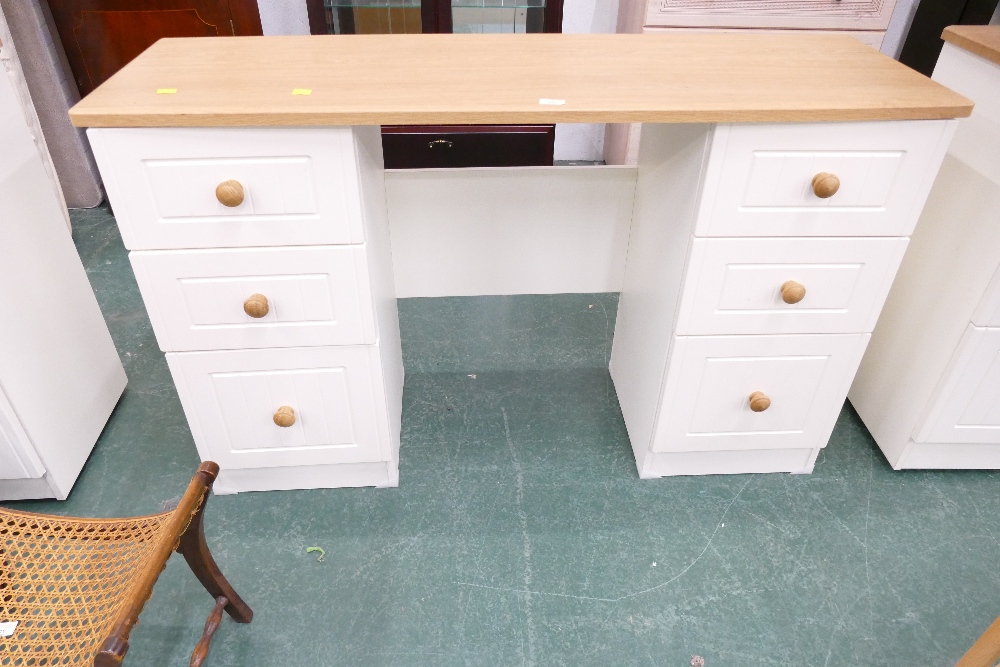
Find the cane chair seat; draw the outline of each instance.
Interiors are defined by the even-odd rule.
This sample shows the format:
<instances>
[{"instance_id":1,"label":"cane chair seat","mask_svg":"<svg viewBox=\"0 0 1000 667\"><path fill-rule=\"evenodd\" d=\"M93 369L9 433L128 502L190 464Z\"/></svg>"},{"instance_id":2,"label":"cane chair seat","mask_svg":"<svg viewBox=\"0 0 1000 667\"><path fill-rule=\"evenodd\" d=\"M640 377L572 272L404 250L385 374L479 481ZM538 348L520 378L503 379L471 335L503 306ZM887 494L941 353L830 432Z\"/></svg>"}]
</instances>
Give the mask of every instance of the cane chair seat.
<instances>
[{"instance_id":1,"label":"cane chair seat","mask_svg":"<svg viewBox=\"0 0 1000 667\"><path fill-rule=\"evenodd\" d=\"M12 636L0 638L0 667L44 667L62 665L97 666L120 665L128 648L128 636L173 550L180 551L217 602L191 662L199 666L208 655L209 642L225 609L239 622L249 622L253 614L220 573L205 543L202 520L205 499L219 469L213 462L204 463L175 510L147 516L116 519L73 518L16 511L0 507L0 623L16 623Z\"/></svg>"}]
</instances>

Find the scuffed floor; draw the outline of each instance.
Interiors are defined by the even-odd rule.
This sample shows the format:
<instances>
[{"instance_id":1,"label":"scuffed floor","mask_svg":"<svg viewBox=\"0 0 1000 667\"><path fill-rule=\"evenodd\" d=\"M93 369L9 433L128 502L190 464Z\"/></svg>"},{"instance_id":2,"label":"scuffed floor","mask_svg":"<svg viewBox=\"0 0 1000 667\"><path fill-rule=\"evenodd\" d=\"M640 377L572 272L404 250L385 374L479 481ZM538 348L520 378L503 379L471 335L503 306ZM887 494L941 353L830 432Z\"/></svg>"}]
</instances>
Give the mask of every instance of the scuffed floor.
<instances>
[{"instance_id":1,"label":"scuffed floor","mask_svg":"<svg viewBox=\"0 0 1000 667\"><path fill-rule=\"evenodd\" d=\"M892 472L849 405L811 476L757 475L639 480L606 366L617 300L614 294L411 300L400 301L406 365L400 488L251 493L211 499L207 521L209 539L221 567L257 614L249 627L224 621L207 664L216 667L435 666L688 666L694 654L704 657L706 667L950 666L1000 611L1000 475L989 473ZM155 511L183 490L199 461L162 354L158 350L112 217L102 209L74 212L74 235L131 381L69 501L14 503L28 510L102 517ZM213 602L177 557L165 571L135 631L126 664L147 667L184 666ZM322 563L307 547L324 548Z\"/></svg>"}]
</instances>

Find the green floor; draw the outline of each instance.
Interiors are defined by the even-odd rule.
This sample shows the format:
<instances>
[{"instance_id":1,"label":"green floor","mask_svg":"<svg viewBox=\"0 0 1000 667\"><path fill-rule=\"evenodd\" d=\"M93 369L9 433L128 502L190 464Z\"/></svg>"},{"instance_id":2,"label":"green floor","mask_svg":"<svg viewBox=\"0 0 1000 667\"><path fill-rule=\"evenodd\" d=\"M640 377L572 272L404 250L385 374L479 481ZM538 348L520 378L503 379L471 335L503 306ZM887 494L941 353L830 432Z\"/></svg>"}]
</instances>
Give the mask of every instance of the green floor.
<instances>
[{"instance_id":1,"label":"green floor","mask_svg":"<svg viewBox=\"0 0 1000 667\"><path fill-rule=\"evenodd\" d=\"M420 299L400 301L406 367L400 488L254 493L212 498L207 516L209 540L225 573L257 613L249 627L226 621L218 632L208 664L213 667L323 667L337 665L688 666L693 655L704 656L706 666L950 666L1000 611L1000 476L990 473L893 473L849 406L811 476L771 475L638 479L607 367L616 303L615 295ZM104 210L74 212L75 237L131 381L68 502L16 502L19 508L58 513L107 516L153 511L182 492L199 461L162 354L158 351L113 220ZM169 564L134 634L126 666L184 666L213 602L177 557ZM312 545L326 550L324 563L305 550Z\"/></svg>"}]
</instances>

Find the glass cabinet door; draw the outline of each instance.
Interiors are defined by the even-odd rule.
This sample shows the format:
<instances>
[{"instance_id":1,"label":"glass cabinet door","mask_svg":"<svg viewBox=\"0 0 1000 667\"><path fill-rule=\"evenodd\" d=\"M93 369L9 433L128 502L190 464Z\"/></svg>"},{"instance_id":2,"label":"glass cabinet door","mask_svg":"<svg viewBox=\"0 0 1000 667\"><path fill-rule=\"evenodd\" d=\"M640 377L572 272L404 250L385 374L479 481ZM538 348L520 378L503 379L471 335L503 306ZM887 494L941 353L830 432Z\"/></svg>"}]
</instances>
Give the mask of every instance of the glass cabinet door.
<instances>
[{"instance_id":1,"label":"glass cabinet door","mask_svg":"<svg viewBox=\"0 0 1000 667\"><path fill-rule=\"evenodd\" d=\"M409 34L425 32L446 33L487 33L498 34L560 32L562 0L322 0L328 34Z\"/></svg>"}]
</instances>

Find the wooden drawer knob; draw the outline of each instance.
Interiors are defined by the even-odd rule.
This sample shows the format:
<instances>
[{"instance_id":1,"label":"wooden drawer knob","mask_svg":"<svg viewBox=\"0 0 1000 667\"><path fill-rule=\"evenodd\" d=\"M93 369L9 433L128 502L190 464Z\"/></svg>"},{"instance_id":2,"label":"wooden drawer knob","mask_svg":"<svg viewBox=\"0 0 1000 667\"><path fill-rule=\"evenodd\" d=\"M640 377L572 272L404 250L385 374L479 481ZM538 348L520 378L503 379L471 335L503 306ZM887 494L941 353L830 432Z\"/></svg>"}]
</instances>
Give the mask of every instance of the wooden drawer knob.
<instances>
[{"instance_id":1,"label":"wooden drawer knob","mask_svg":"<svg viewBox=\"0 0 1000 667\"><path fill-rule=\"evenodd\" d=\"M269 312L269 303L267 298L264 294L255 293L249 297L244 301L243 308L247 315L254 318L264 318Z\"/></svg>"},{"instance_id":2,"label":"wooden drawer knob","mask_svg":"<svg viewBox=\"0 0 1000 667\"><path fill-rule=\"evenodd\" d=\"M831 197L838 192L840 185L840 180L836 175L824 172L815 175L812 180L812 186L814 194L818 197L823 199Z\"/></svg>"},{"instance_id":3,"label":"wooden drawer knob","mask_svg":"<svg viewBox=\"0 0 1000 667\"><path fill-rule=\"evenodd\" d=\"M782 300L788 304L795 304L800 302L806 296L806 290L804 286L794 280L790 280L782 283L780 290Z\"/></svg>"},{"instance_id":4,"label":"wooden drawer knob","mask_svg":"<svg viewBox=\"0 0 1000 667\"><path fill-rule=\"evenodd\" d=\"M766 410L770 407L771 401L763 392L755 391L749 395L749 405L751 410L758 413Z\"/></svg>"},{"instance_id":5,"label":"wooden drawer knob","mask_svg":"<svg viewBox=\"0 0 1000 667\"><path fill-rule=\"evenodd\" d=\"M228 207L236 207L242 204L244 200L244 189L241 183L235 180L228 180L219 184L216 189L216 196L219 202Z\"/></svg>"},{"instance_id":6,"label":"wooden drawer knob","mask_svg":"<svg viewBox=\"0 0 1000 667\"><path fill-rule=\"evenodd\" d=\"M295 424L296 420L295 412L293 408L288 406L280 406L273 416L273 420L276 425L280 427L289 427Z\"/></svg>"}]
</instances>

